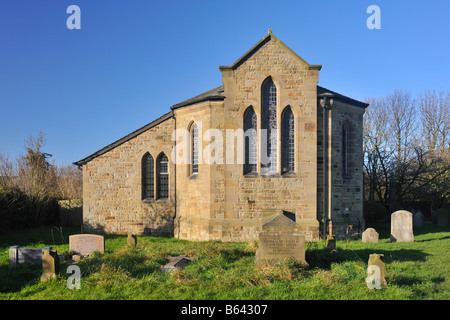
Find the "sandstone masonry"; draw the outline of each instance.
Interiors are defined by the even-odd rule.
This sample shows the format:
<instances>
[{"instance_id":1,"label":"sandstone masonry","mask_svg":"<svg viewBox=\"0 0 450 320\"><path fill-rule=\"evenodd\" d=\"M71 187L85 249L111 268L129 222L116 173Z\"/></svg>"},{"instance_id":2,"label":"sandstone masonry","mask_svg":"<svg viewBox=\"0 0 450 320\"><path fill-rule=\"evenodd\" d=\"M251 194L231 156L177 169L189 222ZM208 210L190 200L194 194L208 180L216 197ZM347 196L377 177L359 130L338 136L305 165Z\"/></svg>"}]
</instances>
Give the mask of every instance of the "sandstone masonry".
<instances>
[{"instance_id":1,"label":"sandstone masonry","mask_svg":"<svg viewBox=\"0 0 450 320\"><path fill-rule=\"evenodd\" d=\"M125 234L170 234L180 239L235 241L256 240L261 230L264 209L279 210L293 214L298 228L305 236L306 241L317 241L322 232L343 237L365 230L362 215L362 118L367 105L318 86L320 66L308 64L270 32L231 66L221 66L223 85L215 89L173 106L167 114L86 158L75 163L83 168L83 212L85 229L91 231ZM294 172L282 174L281 161L277 161L277 172L272 175L261 174L261 165L258 161L256 172L244 175L243 164L220 162L209 164L201 161L198 165L198 173L192 174L192 163L177 163L179 137L171 138L176 129L189 130L194 122L201 124L202 132L216 128L226 137L228 130L244 129L244 113L251 106L257 115L257 129L262 127L262 84L270 76L277 89L277 158L281 159L281 116L284 109L289 106L294 116ZM142 160L145 153L150 153L155 162L155 178L157 173L157 159L162 153L169 158L169 189L167 198L142 200L143 177ZM239 150L229 148L229 143L224 137L220 157L236 159ZM323 111L321 100L325 96L334 102L327 108L326 139L323 138ZM258 132L258 160L261 155L261 134ZM202 152L209 142L203 141ZM325 145L326 158L322 157ZM193 152L188 146L185 152Z\"/></svg>"}]
</instances>

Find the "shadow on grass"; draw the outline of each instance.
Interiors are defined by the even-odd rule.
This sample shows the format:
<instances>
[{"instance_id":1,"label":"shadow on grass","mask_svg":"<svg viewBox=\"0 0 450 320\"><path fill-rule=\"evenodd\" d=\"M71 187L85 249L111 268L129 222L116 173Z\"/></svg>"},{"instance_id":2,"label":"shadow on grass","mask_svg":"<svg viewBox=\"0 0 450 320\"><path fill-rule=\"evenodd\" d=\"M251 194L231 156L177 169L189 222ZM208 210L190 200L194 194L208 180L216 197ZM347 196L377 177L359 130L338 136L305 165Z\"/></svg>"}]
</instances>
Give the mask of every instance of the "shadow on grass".
<instances>
[{"instance_id":1,"label":"shadow on grass","mask_svg":"<svg viewBox=\"0 0 450 320\"><path fill-rule=\"evenodd\" d=\"M339 248L332 251L325 248L323 249L310 249L305 252L306 260L311 268L330 269L332 263L340 263L346 261L361 261L367 265L370 254L376 253L379 254L383 254L382 262L389 263L396 261L402 262L407 261L425 261L428 254L419 250L411 249L388 250L376 249L359 249L355 250L349 249L343 249Z\"/></svg>"},{"instance_id":2,"label":"shadow on grass","mask_svg":"<svg viewBox=\"0 0 450 320\"><path fill-rule=\"evenodd\" d=\"M40 265L26 264L21 264L9 269L9 266L0 266L0 292L4 293L20 291L24 287L30 284L35 284L40 281L40 277L42 273L42 268Z\"/></svg>"}]
</instances>

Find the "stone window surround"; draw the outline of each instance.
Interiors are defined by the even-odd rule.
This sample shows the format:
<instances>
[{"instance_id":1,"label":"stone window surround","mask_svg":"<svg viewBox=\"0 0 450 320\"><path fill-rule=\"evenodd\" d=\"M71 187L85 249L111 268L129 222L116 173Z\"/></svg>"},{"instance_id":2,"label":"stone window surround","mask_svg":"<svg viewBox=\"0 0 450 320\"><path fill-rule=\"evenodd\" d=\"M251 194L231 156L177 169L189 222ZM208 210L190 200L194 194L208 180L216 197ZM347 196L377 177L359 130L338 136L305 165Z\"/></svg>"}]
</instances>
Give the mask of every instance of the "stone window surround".
<instances>
[{"instance_id":1,"label":"stone window surround","mask_svg":"<svg viewBox=\"0 0 450 320\"><path fill-rule=\"evenodd\" d=\"M159 162L163 155L167 158L165 153L162 151L158 153L157 158L154 158L150 152L146 152L143 156L141 162L142 163L146 157L150 157L153 162L153 175L152 173L153 179L153 193L154 193L153 197L148 197L144 198L144 195L142 191L142 203L164 202L168 201L170 197L169 187L167 193L167 198L159 198L159 187L158 183L159 177ZM144 183L143 178L144 176L143 167L141 163L141 187L144 191ZM169 164L169 160L167 163L167 183L169 186L170 180L170 175Z\"/></svg>"}]
</instances>

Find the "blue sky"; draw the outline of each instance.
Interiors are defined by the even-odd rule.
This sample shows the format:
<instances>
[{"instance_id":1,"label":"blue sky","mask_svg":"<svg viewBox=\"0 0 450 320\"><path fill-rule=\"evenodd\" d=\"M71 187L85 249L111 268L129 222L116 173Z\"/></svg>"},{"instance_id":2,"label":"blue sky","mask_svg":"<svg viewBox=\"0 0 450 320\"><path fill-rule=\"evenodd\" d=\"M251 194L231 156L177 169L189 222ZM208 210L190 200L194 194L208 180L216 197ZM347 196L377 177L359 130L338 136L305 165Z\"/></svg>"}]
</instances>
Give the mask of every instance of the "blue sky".
<instances>
[{"instance_id":1,"label":"blue sky","mask_svg":"<svg viewBox=\"0 0 450 320\"><path fill-rule=\"evenodd\" d=\"M409 90L415 95L426 89L450 88L450 51L449 30L450 0L415 1L349 0L334 1L198 0L167 0L163 1L143 0L0 0L0 151L12 158L23 152L24 139L30 134L36 136L41 129L48 139L43 151L53 154L56 164L68 164L81 159L148 123L169 111L170 106L221 85L220 65L230 65L272 29L274 34L309 63L323 65L319 75L319 85L360 100L386 95L397 89ZM381 8L381 30L370 30L366 27L367 9L373 3ZM81 30L69 30L65 22L70 15L66 11L69 5L78 5L81 10Z\"/></svg>"}]
</instances>

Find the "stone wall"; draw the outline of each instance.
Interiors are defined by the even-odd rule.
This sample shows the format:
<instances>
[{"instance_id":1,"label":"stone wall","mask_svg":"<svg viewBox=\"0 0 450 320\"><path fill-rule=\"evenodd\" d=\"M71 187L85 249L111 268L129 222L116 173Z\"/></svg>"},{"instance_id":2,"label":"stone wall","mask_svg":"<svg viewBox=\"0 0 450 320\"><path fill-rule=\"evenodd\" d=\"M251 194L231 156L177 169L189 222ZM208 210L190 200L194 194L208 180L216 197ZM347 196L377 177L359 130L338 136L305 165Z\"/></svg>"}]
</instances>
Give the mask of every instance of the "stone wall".
<instances>
[{"instance_id":1,"label":"stone wall","mask_svg":"<svg viewBox=\"0 0 450 320\"><path fill-rule=\"evenodd\" d=\"M316 187L317 119L316 113L318 70L312 70L308 64L294 53L275 37L271 36L257 51L243 61L235 68L221 68L226 99L224 103L225 109L225 127L231 129L243 129L243 114L249 106L253 107L258 117L257 127L261 129L261 90L264 80L270 76L277 87L277 103L278 155L277 159L278 173L274 176L261 176L261 167L258 163L258 174L254 176L244 176L242 164L228 165L224 168L225 178L225 202L224 223L222 229L222 239L229 241L255 239L260 230L262 211L266 209L278 209L295 213L297 222L306 234L308 240L318 239L318 227L316 201ZM281 114L286 106L291 106L295 119L295 175L281 176ZM259 134L258 154L261 155L261 135Z\"/></svg>"},{"instance_id":2,"label":"stone wall","mask_svg":"<svg viewBox=\"0 0 450 320\"><path fill-rule=\"evenodd\" d=\"M174 120L170 118L163 122L83 165L83 213L84 231L89 232L102 232L124 234L129 232L137 234L150 234L173 233L173 220L175 213L174 198L174 163L170 161L172 148L171 135L174 128ZM142 201L141 176L141 161L146 151L150 153L155 161L160 153L164 152L169 159L169 199Z\"/></svg>"},{"instance_id":3,"label":"stone wall","mask_svg":"<svg viewBox=\"0 0 450 320\"><path fill-rule=\"evenodd\" d=\"M362 149L363 137L363 119L364 109L346 104L335 100L328 112L327 131L328 143L331 143L331 148L327 148L325 158L327 165L328 175L325 188L326 206L325 211L327 220L326 233L334 235L338 238L349 237L356 233L364 232L365 222L363 216L363 153ZM317 114L319 122L318 133L318 149L317 158L318 166L317 175L318 181L317 188L318 214L319 220L322 220L323 204L323 160L322 107L318 105ZM343 127L345 123L350 128L348 145L349 161L348 175L344 175L343 162ZM323 228L322 221L320 228Z\"/></svg>"}]
</instances>

